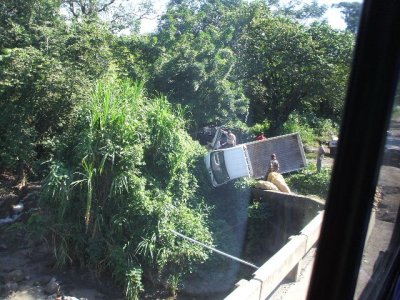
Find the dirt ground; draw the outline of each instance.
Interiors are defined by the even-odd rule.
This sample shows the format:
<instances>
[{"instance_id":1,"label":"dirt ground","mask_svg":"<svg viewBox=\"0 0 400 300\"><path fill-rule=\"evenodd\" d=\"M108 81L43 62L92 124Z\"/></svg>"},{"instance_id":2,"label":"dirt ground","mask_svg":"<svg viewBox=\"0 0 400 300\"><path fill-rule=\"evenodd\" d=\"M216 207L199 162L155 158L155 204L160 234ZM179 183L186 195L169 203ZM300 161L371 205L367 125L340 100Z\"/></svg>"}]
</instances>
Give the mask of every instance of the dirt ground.
<instances>
[{"instance_id":1,"label":"dirt ground","mask_svg":"<svg viewBox=\"0 0 400 300\"><path fill-rule=\"evenodd\" d=\"M29 240L28 236L20 230L15 230L15 225L21 222L13 222L15 219L22 222L26 221L29 211L36 209L37 205L39 185L31 182L22 190L15 186L15 178L9 174L1 174L0 179L0 299L9 300L46 300L55 299L59 290L65 298L70 300L81 299L95 300L124 299L120 289L112 283L111 278L99 278L90 272L71 267L63 271L56 270L54 256L47 244L43 241L35 241ZM21 202L24 206L24 213L19 213Z\"/></svg>"}]
</instances>

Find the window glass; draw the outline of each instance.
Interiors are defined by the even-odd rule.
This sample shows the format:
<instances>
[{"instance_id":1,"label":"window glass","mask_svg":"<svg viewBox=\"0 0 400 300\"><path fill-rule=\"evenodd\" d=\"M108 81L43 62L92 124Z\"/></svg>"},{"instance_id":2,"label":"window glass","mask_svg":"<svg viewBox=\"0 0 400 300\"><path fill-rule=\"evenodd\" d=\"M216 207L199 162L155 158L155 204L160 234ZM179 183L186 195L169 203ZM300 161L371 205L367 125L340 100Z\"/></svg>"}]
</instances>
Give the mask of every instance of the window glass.
<instances>
[{"instance_id":1,"label":"window glass","mask_svg":"<svg viewBox=\"0 0 400 300\"><path fill-rule=\"evenodd\" d=\"M112 282L112 289L99 285L91 295L104 299L223 299L232 293L236 299L245 299L242 293L261 295L260 283L272 278L262 290L262 297L290 297L289 286L299 283L305 296L334 162L362 1L288 1L284 0L144 1L70 1L39 0L32 5L27 1L0 1L0 148L0 275L4 280L4 288L0 288L0 299L16 291L15 299L32 291L43 274L31 273L21 275L20 264L36 253L48 264L71 271L56 274L35 290L32 299L43 299L43 285L53 286L48 295L86 297L70 288L94 283L79 281L98 274L100 282ZM394 113L377 195L381 197L376 206L362 270L358 295L374 277L374 267L384 266L389 236L374 248L372 242L376 234L393 226L397 173L397 119ZM83 267L78 281L71 267ZM223 152L235 145L240 151ZM373 252L375 260L367 258ZM9 255L19 255L15 261ZM153 1L155 12L149 6Z\"/></svg>"},{"instance_id":2,"label":"window glass","mask_svg":"<svg viewBox=\"0 0 400 300\"><path fill-rule=\"evenodd\" d=\"M400 90L398 87L396 97L390 120L390 124L387 133L385 148L378 183L375 194L374 205L371 215L368 232L363 254L355 295L355 299L376 299L377 295L381 292L382 284L389 273L389 268L394 262L394 257L393 253L399 249L398 237L393 234L398 231L400 226L398 218L400 199L400 100Z\"/></svg>"},{"instance_id":3,"label":"window glass","mask_svg":"<svg viewBox=\"0 0 400 300\"><path fill-rule=\"evenodd\" d=\"M229 179L229 175L227 172L225 164L224 153L221 151L216 151L211 153L210 157L212 174L213 174L215 180L218 184L222 184L228 181Z\"/></svg>"}]
</instances>

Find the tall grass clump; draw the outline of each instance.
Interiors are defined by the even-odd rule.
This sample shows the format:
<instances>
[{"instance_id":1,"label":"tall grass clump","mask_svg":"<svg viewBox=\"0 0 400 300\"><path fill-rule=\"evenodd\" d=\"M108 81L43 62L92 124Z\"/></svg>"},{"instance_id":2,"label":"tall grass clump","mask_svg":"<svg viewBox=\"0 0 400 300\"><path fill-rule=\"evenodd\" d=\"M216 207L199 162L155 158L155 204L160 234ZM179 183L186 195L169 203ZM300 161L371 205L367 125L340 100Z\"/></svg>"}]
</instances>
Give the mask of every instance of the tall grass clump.
<instances>
[{"instance_id":1,"label":"tall grass clump","mask_svg":"<svg viewBox=\"0 0 400 300\"><path fill-rule=\"evenodd\" d=\"M66 142L64 148L60 149L59 158L51 162L50 171L44 183L41 205L46 208L41 215L42 224L48 224L48 236L53 243L54 252L60 266L67 263L79 263L100 273L109 271L119 283L125 287L126 299L138 299L145 288L144 273L156 284L167 286L174 292L178 290L183 277L194 270L197 264L207 259L207 253L201 247L177 238L170 230L175 230L211 245L212 237L208 228L207 209L197 191L196 166L203 155L201 147L189 137L185 130L184 111L172 107L165 97L147 98L142 84L131 82L110 77L99 81L89 100L75 111L75 124L65 136Z\"/></svg>"}]
</instances>

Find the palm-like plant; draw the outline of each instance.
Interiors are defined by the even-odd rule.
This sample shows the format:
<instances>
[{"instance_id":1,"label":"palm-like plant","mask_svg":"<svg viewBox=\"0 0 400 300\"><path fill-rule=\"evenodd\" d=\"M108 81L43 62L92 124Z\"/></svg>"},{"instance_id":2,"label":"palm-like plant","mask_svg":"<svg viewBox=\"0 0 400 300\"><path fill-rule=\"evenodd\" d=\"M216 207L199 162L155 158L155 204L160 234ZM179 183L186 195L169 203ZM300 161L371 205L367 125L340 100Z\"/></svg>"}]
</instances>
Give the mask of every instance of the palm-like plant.
<instances>
[{"instance_id":1,"label":"palm-like plant","mask_svg":"<svg viewBox=\"0 0 400 300\"><path fill-rule=\"evenodd\" d=\"M160 96L154 99L147 99L142 84L129 82L110 77L98 83L90 100L78 110L75 129L80 132L68 135L74 137L67 148L70 159L64 162L55 162L46 181L44 199L62 225L53 236L59 237L68 232L68 244L59 238L55 248L63 246L63 255L72 261L84 256L82 263L95 267L99 272L110 269L118 281L125 284L128 298L136 299L143 287L140 280L143 268L157 273L176 289L183 274L192 268L195 263L206 259L207 253L199 247L176 239L169 229L179 230L208 243L212 242L211 234L207 228L207 219L199 201L196 178L193 174L197 160L204 154L199 145L190 138L185 129L184 110L174 110L165 97Z\"/></svg>"}]
</instances>

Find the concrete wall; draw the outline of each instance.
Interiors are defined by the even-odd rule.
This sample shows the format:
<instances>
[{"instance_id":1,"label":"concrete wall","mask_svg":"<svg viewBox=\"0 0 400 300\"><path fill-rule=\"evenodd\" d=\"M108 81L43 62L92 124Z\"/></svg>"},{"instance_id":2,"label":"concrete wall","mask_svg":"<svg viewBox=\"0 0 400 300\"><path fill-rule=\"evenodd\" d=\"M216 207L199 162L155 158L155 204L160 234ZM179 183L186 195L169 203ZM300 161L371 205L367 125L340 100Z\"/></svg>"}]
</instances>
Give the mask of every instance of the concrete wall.
<instances>
[{"instance_id":1,"label":"concrete wall","mask_svg":"<svg viewBox=\"0 0 400 300\"><path fill-rule=\"evenodd\" d=\"M297 217L298 218L306 220L304 225L310 221L315 216L317 212L324 209L324 202L319 200L304 196L300 195L292 194L294 193L289 194L276 191L257 189L253 188L251 193L252 197L252 201L260 201L267 202L279 211L285 210L289 210L294 211Z\"/></svg>"},{"instance_id":2,"label":"concrete wall","mask_svg":"<svg viewBox=\"0 0 400 300\"><path fill-rule=\"evenodd\" d=\"M248 279L244 278L237 283L236 288L225 299L229 300L236 299L244 300L247 299L265 299L280 283L285 278L289 277L294 280L296 280L299 265L302 259L318 239L320 228L322 221L322 212L324 208L324 203L320 201L299 195L256 189L252 189L252 201L257 201L266 203L271 214L267 219L265 226L267 232L256 242L261 244L265 243L272 254L261 263L257 262L261 267Z\"/></svg>"},{"instance_id":3,"label":"concrete wall","mask_svg":"<svg viewBox=\"0 0 400 300\"><path fill-rule=\"evenodd\" d=\"M268 233L271 235L276 235L275 240L280 240L280 243L274 248L274 253L286 244L288 238L293 235L297 235L320 211L324 210L324 202L300 195L283 193L281 192L257 189L253 189L251 193L252 197L252 201L259 201L267 204L272 214L270 221L273 225L275 229L281 229Z\"/></svg>"},{"instance_id":4,"label":"concrete wall","mask_svg":"<svg viewBox=\"0 0 400 300\"><path fill-rule=\"evenodd\" d=\"M298 235L292 236L288 242L273 256L268 260L255 272L250 280L243 279L238 282L235 288L224 300L257 300L266 299L274 291L284 278L290 276L292 280L296 280L300 264L302 259L315 243L317 242L324 213L320 213L303 228Z\"/></svg>"}]
</instances>

